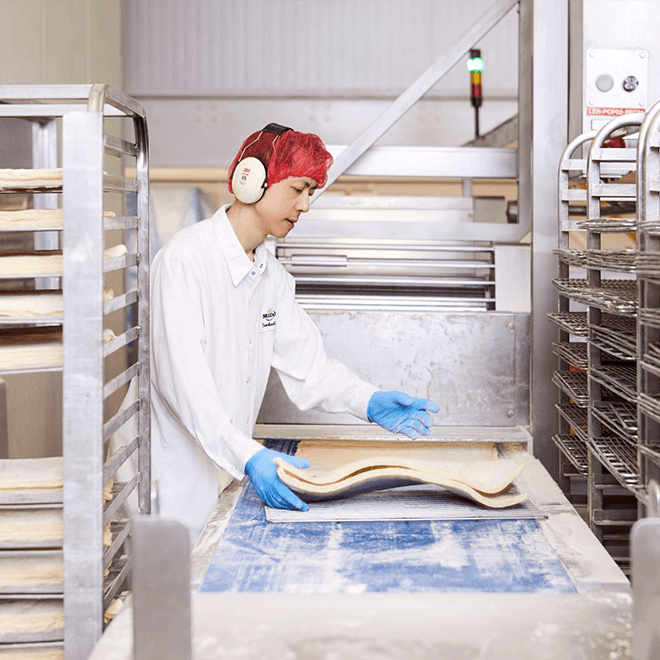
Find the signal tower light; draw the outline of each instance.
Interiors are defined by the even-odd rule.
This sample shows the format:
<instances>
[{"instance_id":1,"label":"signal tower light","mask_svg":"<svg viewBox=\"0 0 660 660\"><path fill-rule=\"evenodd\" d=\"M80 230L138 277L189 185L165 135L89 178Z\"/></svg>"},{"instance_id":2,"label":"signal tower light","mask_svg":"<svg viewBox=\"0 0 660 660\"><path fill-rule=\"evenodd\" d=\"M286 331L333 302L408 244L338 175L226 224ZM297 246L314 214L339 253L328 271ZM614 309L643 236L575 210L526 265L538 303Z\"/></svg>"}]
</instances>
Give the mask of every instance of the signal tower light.
<instances>
[{"instance_id":1,"label":"signal tower light","mask_svg":"<svg viewBox=\"0 0 660 660\"><path fill-rule=\"evenodd\" d=\"M482 72L484 67L484 63L482 58L480 49L471 49L469 59L467 63L467 67L470 74L471 93L470 95L472 107L475 109L475 137L479 137L479 109L482 104Z\"/></svg>"}]
</instances>

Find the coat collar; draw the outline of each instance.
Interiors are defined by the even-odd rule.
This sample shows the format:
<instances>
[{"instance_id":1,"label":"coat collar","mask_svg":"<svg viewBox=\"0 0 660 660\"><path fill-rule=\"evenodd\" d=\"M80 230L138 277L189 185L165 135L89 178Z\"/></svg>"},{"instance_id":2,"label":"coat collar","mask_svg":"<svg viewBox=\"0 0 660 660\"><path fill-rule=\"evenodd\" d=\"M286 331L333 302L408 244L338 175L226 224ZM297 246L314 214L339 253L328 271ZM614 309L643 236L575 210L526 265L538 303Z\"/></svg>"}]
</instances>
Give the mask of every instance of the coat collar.
<instances>
[{"instance_id":1,"label":"coat collar","mask_svg":"<svg viewBox=\"0 0 660 660\"><path fill-rule=\"evenodd\" d=\"M232 227L226 214L226 210L230 207L230 203L221 207L213 217L215 231L222 252L229 268L233 283L236 287L248 274L255 272L261 274L266 271L267 261L267 248L263 242L255 248L255 261L253 262L249 259L238 239Z\"/></svg>"}]
</instances>

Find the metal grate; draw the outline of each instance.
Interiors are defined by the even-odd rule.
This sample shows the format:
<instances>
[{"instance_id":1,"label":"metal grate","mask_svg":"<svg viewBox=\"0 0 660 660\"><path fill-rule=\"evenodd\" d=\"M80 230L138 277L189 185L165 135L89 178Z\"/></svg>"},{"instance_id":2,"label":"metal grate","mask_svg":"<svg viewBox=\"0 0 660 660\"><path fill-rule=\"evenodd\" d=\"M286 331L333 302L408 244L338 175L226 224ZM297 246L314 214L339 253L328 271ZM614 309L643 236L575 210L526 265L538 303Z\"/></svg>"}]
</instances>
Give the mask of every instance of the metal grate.
<instances>
[{"instance_id":1,"label":"metal grate","mask_svg":"<svg viewBox=\"0 0 660 660\"><path fill-rule=\"evenodd\" d=\"M587 369L588 364L587 347L587 343L563 342L553 343L553 353L567 362L576 368L581 369Z\"/></svg>"},{"instance_id":2,"label":"metal grate","mask_svg":"<svg viewBox=\"0 0 660 660\"><path fill-rule=\"evenodd\" d=\"M636 365L631 365L620 364L616 365L603 365L599 367L591 367L589 374L592 379L611 390L611 391L632 403L636 403L637 397L637 376Z\"/></svg>"},{"instance_id":3,"label":"metal grate","mask_svg":"<svg viewBox=\"0 0 660 660\"><path fill-rule=\"evenodd\" d=\"M566 264L582 268L604 269L612 271L625 272L635 272L637 261L637 254L636 250L628 249L621 250L569 249L557 249L553 252Z\"/></svg>"},{"instance_id":4,"label":"metal grate","mask_svg":"<svg viewBox=\"0 0 660 660\"><path fill-rule=\"evenodd\" d=\"M623 314L635 314L637 309L637 286L635 280L603 280L600 287L593 287L589 286L586 279L574 279L554 278L552 283L556 290L561 294L581 303L607 311Z\"/></svg>"},{"instance_id":5,"label":"metal grate","mask_svg":"<svg viewBox=\"0 0 660 660\"><path fill-rule=\"evenodd\" d=\"M636 322L634 318L618 316L609 314L602 316L600 325L591 325L591 343L598 348L619 359L632 360L637 358L637 351Z\"/></svg>"},{"instance_id":6,"label":"metal grate","mask_svg":"<svg viewBox=\"0 0 660 660\"><path fill-rule=\"evenodd\" d=\"M644 370L660 378L660 346L656 343L649 343L647 347L647 351L640 362L640 364Z\"/></svg>"},{"instance_id":7,"label":"metal grate","mask_svg":"<svg viewBox=\"0 0 660 660\"><path fill-rule=\"evenodd\" d=\"M589 440L589 445L598 459L624 487L633 490L641 490L636 448L628 442L622 439L614 437L602 437Z\"/></svg>"},{"instance_id":8,"label":"metal grate","mask_svg":"<svg viewBox=\"0 0 660 660\"><path fill-rule=\"evenodd\" d=\"M565 312L561 313L548 313L547 316L552 323L561 329L575 336L586 337L588 332L587 317L587 312Z\"/></svg>"},{"instance_id":9,"label":"metal grate","mask_svg":"<svg viewBox=\"0 0 660 660\"><path fill-rule=\"evenodd\" d=\"M593 415L610 429L634 443L637 439L638 426L637 421L637 406L633 404L622 401L618 401L606 402L602 401L593 403L592 409Z\"/></svg>"},{"instance_id":10,"label":"metal grate","mask_svg":"<svg viewBox=\"0 0 660 660\"><path fill-rule=\"evenodd\" d=\"M660 399L655 398L641 391L638 395L638 406L641 411L655 420L655 421L660 423Z\"/></svg>"},{"instance_id":11,"label":"metal grate","mask_svg":"<svg viewBox=\"0 0 660 660\"><path fill-rule=\"evenodd\" d=\"M651 459L660 466L660 444L654 444L652 445L639 445L639 448L642 454Z\"/></svg>"},{"instance_id":12,"label":"metal grate","mask_svg":"<svg viewBox=\"0 0 660 660\"><path fill-rule=\"evenodd\" d=\"M586 373L574 371L556 371L553 375L552 382L571 398L576 405L586 407L589 401L588 388L588 382Z\"/></svg>"},{"instance_id":13,"label":"metal grate","mask_svg":"<svg viewBox=\"0 0 660 660\"><path fill-rule=\"evenodd\" d=\"M660 274L660 253L654 252L645 252L638 255L636 262L637 270L641 273L654 275L656 276Z\"/></svg>"},{"instance_id":14,"label":"metal grate","mask_svg":"<svg viewBox=\"0 0 660 660\"><path fill-rule=\"evenodd\" d=\"M652 327L660 329L660 309L654 308L642 308L639 312L639 321L644 324Z\"/></svg>"},{"instance_id":15,"label":"metal grate","mask_svg":"<svg viewBox=\"0 0 660 660\"><path fill-rule=\"evenodd\" d=\"M637 218L634 217L630 218L599 218L577 222L577 228L600 233L617 233L634 232L637 228Z\"/></svg>"},{"instance_id":16,"label":"metal grate","mask_svg":"<svg viewBox=\"0 0 660 660\"><path fill-rule=\"evenodd\" d=\"M638 230L650 236L660 236L660 225L657 221L653 220L640 220L637 225Z\"/></svg>"},{"instance_id":17,"label":"metal grate","mask_svg":"<svg viewBox=\"0 0 660 660\"><path fill-rule=\"evenodd\" d=\"M554 443L562 452L581 475L586 476L588 471L588 451L586 445L574 435L555 435L552 439Z\"/></svg>"},{"instance_id":18,"label":"metal grate","mask_svg":"<svg viewBox=\"0 0 660 660\"><path fill-rule=\"evenodd\" d=\"M588 437L588 428L587 411L586 409L575 404L554 404L562 418L566 421L576 434L582 441L586 442Z\"/></svg>"}]
</instances>

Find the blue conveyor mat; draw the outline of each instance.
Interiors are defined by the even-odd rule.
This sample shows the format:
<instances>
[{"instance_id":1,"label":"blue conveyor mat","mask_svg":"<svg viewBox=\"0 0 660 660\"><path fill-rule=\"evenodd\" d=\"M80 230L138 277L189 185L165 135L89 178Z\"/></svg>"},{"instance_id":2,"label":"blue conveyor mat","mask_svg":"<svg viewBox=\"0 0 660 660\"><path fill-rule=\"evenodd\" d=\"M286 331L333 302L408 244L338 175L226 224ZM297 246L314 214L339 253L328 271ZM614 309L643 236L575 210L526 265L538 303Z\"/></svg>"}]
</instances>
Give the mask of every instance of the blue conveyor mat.
<instances>
[{"instance_id":1,"label":"blue conveyor mat","mask_svg":"<svg viewBox=\"0 0 660 660\"><path fill-rule=\"evenodd\" d=\"M535 520L388 521L362 522L268 523L260 500L249 482L242 493L222 538L216 548L200 588L200 592L272 592L305 594L385 592L396 593L450 592L501 592L572 593L576 590L569 576Z\"/></svg>"}]
</instances>

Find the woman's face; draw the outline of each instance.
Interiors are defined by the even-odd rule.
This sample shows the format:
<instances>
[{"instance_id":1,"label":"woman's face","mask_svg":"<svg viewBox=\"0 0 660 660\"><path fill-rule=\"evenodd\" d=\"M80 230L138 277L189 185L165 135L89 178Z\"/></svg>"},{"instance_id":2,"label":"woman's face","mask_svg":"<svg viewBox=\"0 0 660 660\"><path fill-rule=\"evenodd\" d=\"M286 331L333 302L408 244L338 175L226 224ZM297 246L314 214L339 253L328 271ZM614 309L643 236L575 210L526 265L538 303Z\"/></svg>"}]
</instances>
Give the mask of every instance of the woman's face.
<instances>
[{"instance_id":1,"label":"woman's face","mask_svg":"<svg viewBox=\"0 0 660 660\"><path fill-rule=\"evenodd\" d=\"M260 228L266 236L270 235L277 238L284 238L291 230L299 218L300 214L309 211L309 201L316 188L316 181L308 177L292 177L281 181L268 187L261 200L255 204L255 210L257 214Z\"/></svg>"}]
</instances>

